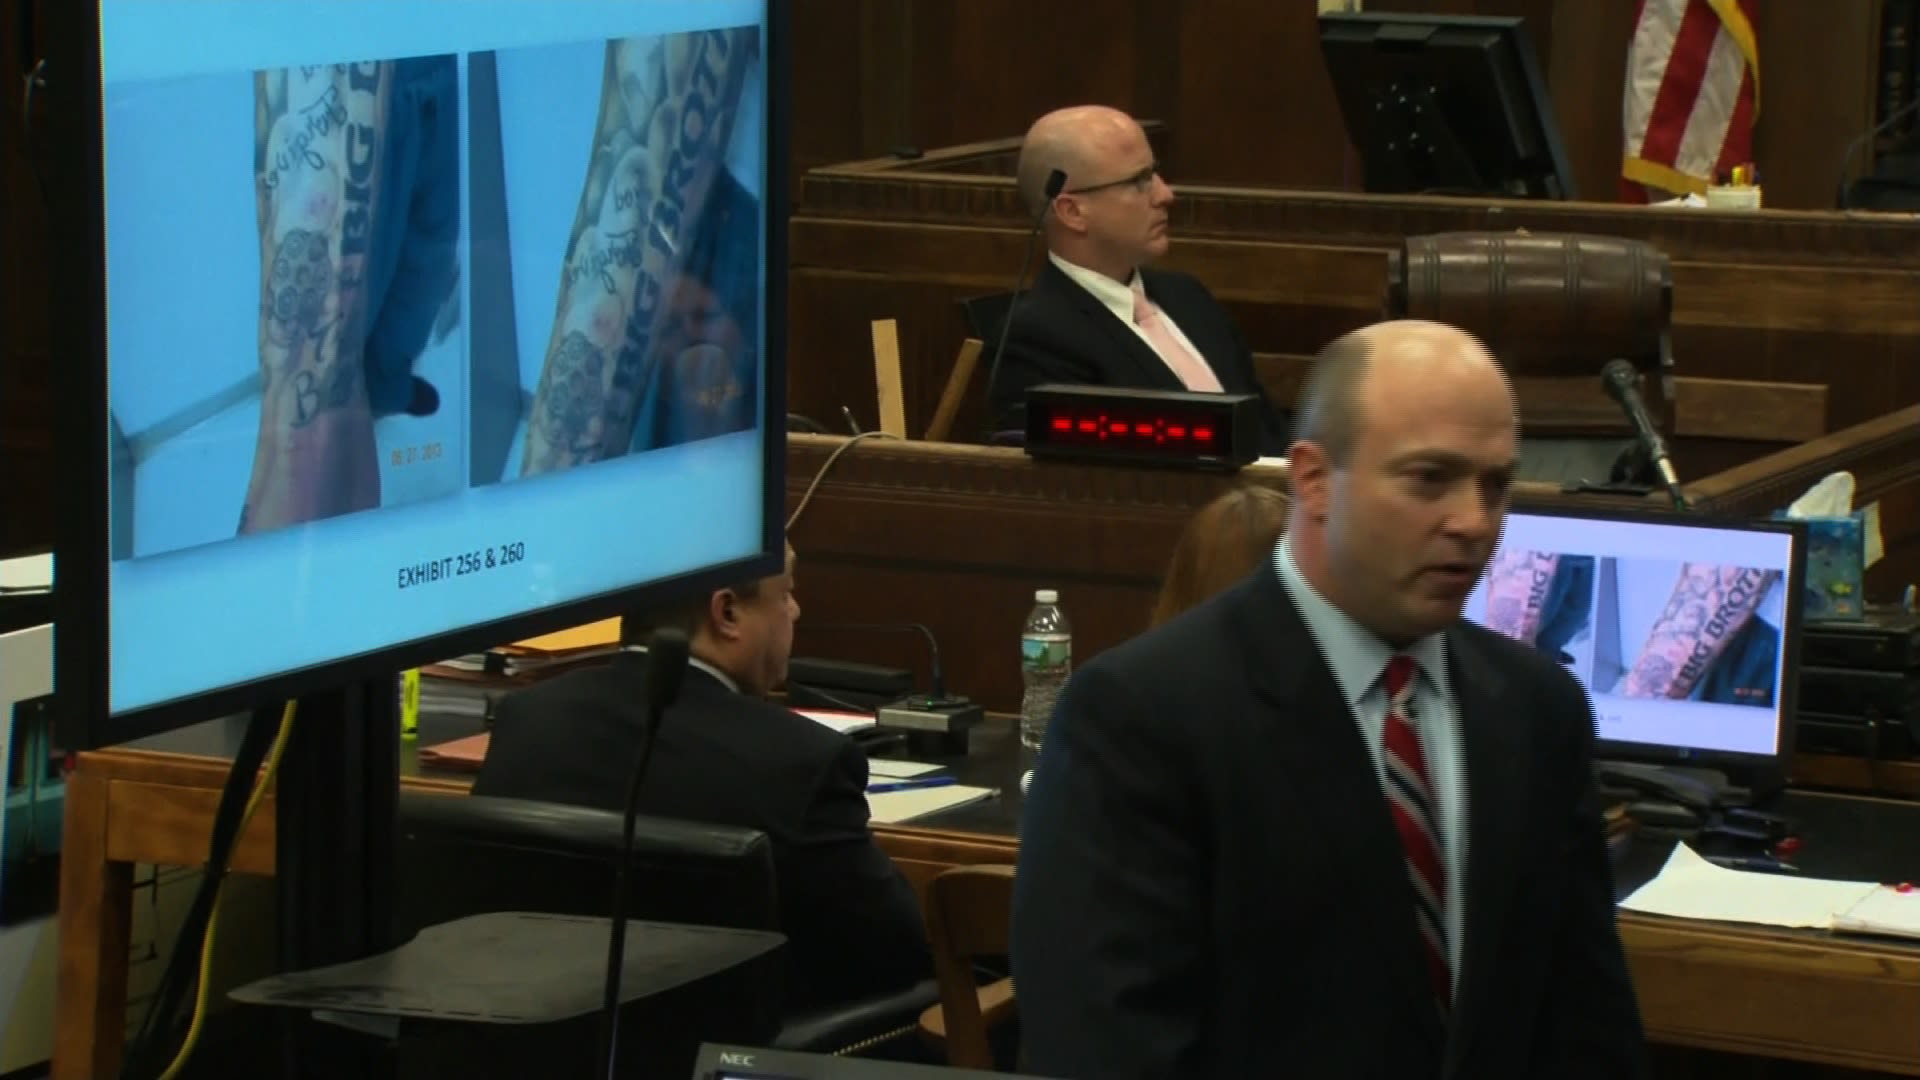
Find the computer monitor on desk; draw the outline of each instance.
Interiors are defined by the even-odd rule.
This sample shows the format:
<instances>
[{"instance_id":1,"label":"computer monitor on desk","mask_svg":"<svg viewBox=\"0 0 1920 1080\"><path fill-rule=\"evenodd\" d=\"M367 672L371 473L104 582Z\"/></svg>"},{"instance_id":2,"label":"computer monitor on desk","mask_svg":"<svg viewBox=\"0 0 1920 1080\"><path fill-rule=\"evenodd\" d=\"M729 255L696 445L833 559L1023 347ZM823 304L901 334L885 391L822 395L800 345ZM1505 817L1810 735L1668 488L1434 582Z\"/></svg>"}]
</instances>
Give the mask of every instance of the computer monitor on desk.
<instances>
[{"instance_id":1,"label":"computer monitor on desk","mask_svg":"<svg viewBox=\"0 0 1920 1080\"><path fill-rule=\"evenodd\" d=\"M1460 17L1370 13L1325 13L1319 19L1322 49L1351 141L1363 159L1366 192L1576 199L1574 183L1547 90L1521 19L1512 17Z\"/></svg>"},{"instance_id":2,"label":"computer monitor on desk","mask_svg":"<svg viewBox=\"0 0 1920 1080\"><path fill-rule=\"evenodd\" d=\"M1599 760L1719 772L1740 786L1759 791L1783 783L1796 707L1801 596L1805 575L1804 529L1794 522L1724 520L1637 510L1555 508L1511 512L1488 572L1467 600L1466 617L1537 648L1564 663L1587 689L1596 710Z\"/></svg>"}]
</instances>

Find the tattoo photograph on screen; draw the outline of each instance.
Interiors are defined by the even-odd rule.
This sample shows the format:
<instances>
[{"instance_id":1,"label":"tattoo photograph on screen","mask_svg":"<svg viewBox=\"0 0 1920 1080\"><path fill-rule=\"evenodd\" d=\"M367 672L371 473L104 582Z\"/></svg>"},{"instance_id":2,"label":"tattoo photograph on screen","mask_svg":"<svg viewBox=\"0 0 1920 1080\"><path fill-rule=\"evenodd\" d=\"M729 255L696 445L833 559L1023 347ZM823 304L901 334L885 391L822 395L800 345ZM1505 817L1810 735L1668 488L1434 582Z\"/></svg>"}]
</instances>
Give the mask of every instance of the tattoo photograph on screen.
<instances>
[{"instance_id":1,"label":"tattoo photograph on screen","mask_svg":"<svg viewBox=\"0 0 1920 1080\"><path fill-rule=\"evenodd\" d=\"M754 426L757 403L761 222L758 198L741 181L757 182L759 164L737 161L743 145L759 153L758 117L740 125L744 89L759 63L758 29L740 28L504 50L475 58L470 110L498 124L475 123L471 161L475 236L474 309L516 344L512 360L474 355L475 417L500 411L502 393L517 395L520 424L474 443L476 478L499 469L501 479L553 472ZM507 362L518 372L517 386L499 389L492 372ZM511 313L482 312L481 296L511 297ZM504 261L481 257L497 247L510 252Z\"/></svg>"},{"instance_id":2,"label":"tattoo photograph on screen","mask_svg":"<svg viewBox=\"0 0 1920 1080\"><path fill-rule=\"evenodd\" d=\"M412 370L457 280L458 188L457 89L453 57L304 66L254 74L257 198L263 272L260 428L242 528L259 531L382 506L385 475L446 456L444 422L436 438L393 448L383 462L373 424L377 415L434 416L439 410L439 389Z\"/></svg>"},{"instance_id":3,"label":"tattoo photograph on screen","mask_svg":"<svg viewBox=\"0 0 1920 1080\"><path fill-rule=\"evenodd\" d=\"M465 335L455 294L462 238L460 182L461 102L458 58L449 56L359 60L191 76L109 86L106 105L114 150L107 162L109 218L135 224L108 230L109 276L141 281L141 297L116 300L109 347L111 403L130 477L116 477L116 558L139 557L461 491L467 446Z\"/></svg>"},{"instance_id":4,"label":"tattoo photograph on screen","mask_svg":"<svg viewBox=\"0 0 1920 1080\"><path fill-rule=\"evenodd\" d=\"M1593 618L1596 559L1592 556L1503 548L1489 566L1485 587L1485 615L1481 622L1489 628L1529 645L1571 669L1585 681L1589 665L1581 665L1574 646L1588 636Z\"/></svg>"},{"instance_id":5,"label":"tattoo photograph on screen","mask_svg":"<svg viewBox=\"0 0 1920 1080\"><path fill-rule=\"evenodd\" d=\"M1776 690L1782 611L1780 572L1732 565L1638 559L1611 559L1601 577L1613 577L1618 609L1617 634L1603 645L1617 648L1613 665L1601 665L1611 676L1596 682L1595 692L1624 698L1685 700L1771 708Z\"/></svg>"}]
</instances>

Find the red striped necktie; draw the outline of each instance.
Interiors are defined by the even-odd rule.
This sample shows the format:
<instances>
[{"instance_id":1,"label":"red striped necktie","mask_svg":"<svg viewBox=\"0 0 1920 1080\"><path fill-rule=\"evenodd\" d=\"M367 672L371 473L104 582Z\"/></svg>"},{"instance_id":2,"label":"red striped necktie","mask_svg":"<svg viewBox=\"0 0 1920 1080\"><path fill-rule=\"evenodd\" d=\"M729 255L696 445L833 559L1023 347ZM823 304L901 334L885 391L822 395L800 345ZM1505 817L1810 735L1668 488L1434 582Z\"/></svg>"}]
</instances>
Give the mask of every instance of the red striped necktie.
<instances>
[{"instance_id":1,"label":"red striped necktie","mask_svg":"<svg viewBox=\"0 0 1920 1080\"><path fill-rule=\"evenodd\" d=\"M1444 1014L1452 998L1445 923L1446 881L1437 810L1421 740L1408 717L1417 661L1408 655L1395 655L1386 666L1385 681L1389 701L1383 734L1387 799L1407 860L1416 921L1437 1000Z\"/></svg>"}]
</instances>

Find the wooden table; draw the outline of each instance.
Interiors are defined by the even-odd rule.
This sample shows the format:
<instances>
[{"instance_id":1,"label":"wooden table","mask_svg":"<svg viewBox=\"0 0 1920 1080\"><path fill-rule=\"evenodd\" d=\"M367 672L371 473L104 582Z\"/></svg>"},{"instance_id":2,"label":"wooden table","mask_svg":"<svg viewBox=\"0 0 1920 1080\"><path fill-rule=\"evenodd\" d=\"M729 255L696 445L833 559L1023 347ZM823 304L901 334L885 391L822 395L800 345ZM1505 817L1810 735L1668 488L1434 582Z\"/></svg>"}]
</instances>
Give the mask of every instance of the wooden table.
<instances>
[{"instance_id":1,"label":"wooden table","mask_svg":"<svg viewBox=\"0 0 1920 1080\"><path fill-rule=\"evenodd\" d=\"M1622 912L1620 923L1649 1037L1656 1042L1920 1076L1920 947L1757 927L1660 919ZM67 786L59 916L60 955L53 1070L55 1080L88 1080L117 1074L125 1033L132 868L136 862L190 867L203 863L228 762L215 758L119 748L80 755ZM875 829L881 843L919 887L945 866L1015 860L1016 842L1010 835L883 825ZM238 872L266 875L274 871L274 803L267 800L237 844L232 866ZM465 780L407 777L406 787L463 794Z\"/></svg>"}]
</instances>

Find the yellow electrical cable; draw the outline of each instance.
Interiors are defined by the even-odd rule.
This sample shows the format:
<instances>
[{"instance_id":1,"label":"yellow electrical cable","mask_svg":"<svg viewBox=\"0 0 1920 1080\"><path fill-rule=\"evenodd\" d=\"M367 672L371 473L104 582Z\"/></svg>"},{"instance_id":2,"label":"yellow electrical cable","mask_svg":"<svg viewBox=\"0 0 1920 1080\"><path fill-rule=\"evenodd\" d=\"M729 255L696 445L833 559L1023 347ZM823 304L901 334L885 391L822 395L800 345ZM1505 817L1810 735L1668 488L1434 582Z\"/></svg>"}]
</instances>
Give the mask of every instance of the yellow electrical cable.
<instances>
[{"instance_id":1,"label":"yellow electrical cable","mask_svg":"<svg viewBox=\"0 0 1920 1080\"><path fill-rule=\"evenodd\" d=\"M227 879L227 867L220 867L221 878L203 939L193 1013L187 1035L175 1057L161 1076L161 1080L177 1080L202 1032L209 998L211 967L217 921ZM286 702L278 732L271 747L261 776L245 808L235 842L235 848L268 793L290 736L296 709L296 701Z\"/></svg>"}]
</instances>

